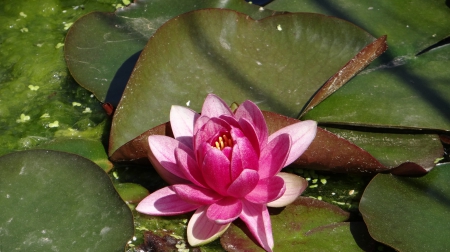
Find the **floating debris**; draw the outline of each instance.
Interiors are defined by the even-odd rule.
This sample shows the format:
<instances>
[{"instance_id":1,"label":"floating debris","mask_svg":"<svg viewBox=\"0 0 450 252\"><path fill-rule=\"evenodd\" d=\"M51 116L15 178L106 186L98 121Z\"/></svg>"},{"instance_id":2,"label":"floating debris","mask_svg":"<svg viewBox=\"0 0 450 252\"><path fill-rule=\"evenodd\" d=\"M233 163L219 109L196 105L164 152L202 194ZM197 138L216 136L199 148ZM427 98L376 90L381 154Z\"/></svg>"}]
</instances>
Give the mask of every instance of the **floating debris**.
<instances>
[{"instance_id":1,"label":"floating debris","mask_svg":"<svg viewBox=\"0 0 450 252\"><path fill-rule=\"evenodd\" d=\"M59 127L59 122L57 121L52 122L54 123L49 123L48 126L50 128L55 128Z\"/></svg>"},{"instance_id":2,"label":"floating debris","mask_svg":"<svg viewBox=\"0 0 450 252\"><path fill-rule=\"evenodd\" d=\"M28 88L33 91L37 91L40 87L39 86L29 85L28 84Z\"/></svg>"},{"instance_id":3,"label":"floating debris","mask_svg":"<svg viewBox=\"0 0 450 252\"><path fill-rule=\"evenodd\" d=\"M26 122L30 120L30 116L26 115L22 113L20 116L20 118L15 121L18 123L22 123Z\"/></svg>"}]
</instances>

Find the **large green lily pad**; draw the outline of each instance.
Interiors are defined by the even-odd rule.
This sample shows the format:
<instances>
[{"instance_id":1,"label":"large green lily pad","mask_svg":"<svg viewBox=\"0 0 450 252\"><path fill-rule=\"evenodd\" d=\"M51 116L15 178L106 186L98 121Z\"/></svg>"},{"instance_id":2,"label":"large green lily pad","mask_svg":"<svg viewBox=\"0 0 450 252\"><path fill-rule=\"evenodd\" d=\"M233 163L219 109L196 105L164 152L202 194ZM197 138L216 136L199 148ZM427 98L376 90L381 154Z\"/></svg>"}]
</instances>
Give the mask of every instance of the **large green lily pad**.
<instances>
[{"instance_id":1,"label":"large green lily pad","mask_svg":"<svg viewBox=\"0 0 450 252\"><path fill-rule=\"evenodd\" d=\"M413 56L429 46L434 44L449 36L450 36L450 10L448 2L439 0L432 0L424 1L420 0L402 1L381 0L375 1L345 0L322 1L312 0L276 0L264 7L265 8L278 11L301 12L309 12L320 13L345 19L363 28L372 34L377 37L388 35L388 40L389 48L388 52L391 59L395 57L408 55Z\"/></svg>"},{"instance_id":2,"label":"large green lily pad","mask_svg":"<svg viewBox=\"0 0 450 252\"><path fill-rule=\"evenodd\" d=\"M168 120L170 108L173 104L189 106L198 112L207 94L212 92L222 97L228 103L239 102L249 99L255 102L263 109L293 117L297 116L301 109L322 84L367 45L374 41L373 37L359 28L342 20L317 14L294 14L278 15L258 21L253 20L245 15L229 10L210 9L190 12L169 21L155 33L140 56L114 117L112 126L109 153L112 153L122 145L138 136L142 133Z\"/></svg>"},{"instance_id":3,"label":"large green lily pad","mask_svg":"<svg viewBox=\"0 0 450 252\"><path fill-rule=\"evenodd\" d=\"M431 171L425 176L418 178L397 177L389 174L377 174L367 187L362 197L360 204L360 210L368 227L371 236L378 241L386 244L400 251L447 251L450 246L450 242L448 238L448 232L450 224L450 186L449 182L450 176L450 164L445 164L439 166Z\"/></svg>"},{"instance_id":4,"label":"large green lily pad","mask_svg":"<svg viewBox=\"0 0 450 252\"><path fill-rule=\"evenodd\" d=\"M195 10L207 8L221 8L235 10L249 15L256 20L272 15L272 11L260 10L258 6L249 4L242 0L223 1L219 0L145 0L136 2L127 7L119 9L114 13L93 12L81 18L74 23L66 37L65 48L66 61L70 71L79 84L94 93L100 101L112 103L116 107L121 97L122 93L140 53L149 39L160 26L170 19L184 13Z\"/></svg>"},{"instance_id":5,"label":"large green lily pad","mask_svg":"<svg viewBox=\"0 0 450 252\"><path fill-rule=\"evenodd\" d=\"M312 119L322 122L328 122L389 127L429 129L450 131L450 77L449 73L450 53L450 46L446 45L418 56L398 61L398 65L385 65L368 69L358 75L343 87L306 114L302 119Z\"/></svg>"},{"instance_id":6,"label":"large green lily pad","mask_svg":"<svg viewBox=\"0 0 450 252\"><path fill-rule=\"evenodd\" d=\"M348 219L349 214L338 207L315 199L303 197L299 197L295 202L282 209L270 209L273 235L275 244L274 251L367 251L373 247L373 241L370 237L364 224L356 222L343 222ZM250 239L251 235L243 222L236 221L236 225L231 225L229 229L222 235L221 240L222 246L228 251L265 251Z\"/></svg>"},{"instance_id":7,"label":"large green lily pad","mask_svg":"<svg viewBox=\"0 0 450 252\"><path fill-rule=\"evenodd\" d=\"M123 251L128 241L133 236L133 218L130 210L115 190L107 174L99 167L92 162L79 156L67 153L48 150L32 150L13 153L0 157L0 204L2 208L0 218L0 238L2 251L87 251L91 250L108 252L113 251Z\"/></svg>"}]
</instances>

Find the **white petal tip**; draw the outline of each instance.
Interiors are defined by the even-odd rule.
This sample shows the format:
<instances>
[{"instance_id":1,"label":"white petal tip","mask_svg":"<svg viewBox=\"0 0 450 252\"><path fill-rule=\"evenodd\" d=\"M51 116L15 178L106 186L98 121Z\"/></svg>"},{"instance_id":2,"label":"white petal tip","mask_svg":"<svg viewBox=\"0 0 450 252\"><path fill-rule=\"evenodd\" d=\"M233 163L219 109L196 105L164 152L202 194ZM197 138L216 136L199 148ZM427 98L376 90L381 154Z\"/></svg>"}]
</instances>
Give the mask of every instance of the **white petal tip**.
<instances>
[{"instance_id":1,"label":"white petal tip","mask_svg":"<svg viewBox=\"0 0 450 252\"><path fill-rule=\"evenodd\" d=\"M280 177L285 181L286 186L286 190L284 194L281 197L274 201L268 203L267 206L270 207L283 207L288 205L295 201L307 187L308 183L305 179L297 175L288 173L281 172L276 175Z\"/></svg>"}]
</instances>

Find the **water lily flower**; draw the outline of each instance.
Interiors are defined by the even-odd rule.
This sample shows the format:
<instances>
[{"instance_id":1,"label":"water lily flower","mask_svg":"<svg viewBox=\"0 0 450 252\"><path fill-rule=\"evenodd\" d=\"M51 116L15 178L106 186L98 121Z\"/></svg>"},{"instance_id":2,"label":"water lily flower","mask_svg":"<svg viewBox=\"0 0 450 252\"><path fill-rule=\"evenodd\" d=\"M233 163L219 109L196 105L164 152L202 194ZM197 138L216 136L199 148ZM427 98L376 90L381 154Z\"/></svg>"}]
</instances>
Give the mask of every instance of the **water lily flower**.
<instances>
[{"instance_id":1,"label":"water lily flower","mask_svg":"<svg viewBox=\"0 0 450 252\"><path fill-rule=\"evenodd\" d=\"M209 242L220 236L229 226L232 221L239 218L244 222L260 246L268 251L272 251L274 245L270 219L267 207L281 207L292 203L307 187L307 181L296 175L280 172L282 168L292 163L305 151L315 137L317 126L315 121L302 121L283 128L270 135L261 110L252 101L245 101L233 113L224 101L215 95L211 94L206 98L202 108L201 115L190 109L179 106L172 106L170 113L170 121L174 138L154 134L148 138L151 151L149 158L157 171L170 185L154 192L141 201L135 210L148 215L164 216L175 215L195 211L187 226L187 238L191 246L198 246Z\"/></svg>"}]
</instances>

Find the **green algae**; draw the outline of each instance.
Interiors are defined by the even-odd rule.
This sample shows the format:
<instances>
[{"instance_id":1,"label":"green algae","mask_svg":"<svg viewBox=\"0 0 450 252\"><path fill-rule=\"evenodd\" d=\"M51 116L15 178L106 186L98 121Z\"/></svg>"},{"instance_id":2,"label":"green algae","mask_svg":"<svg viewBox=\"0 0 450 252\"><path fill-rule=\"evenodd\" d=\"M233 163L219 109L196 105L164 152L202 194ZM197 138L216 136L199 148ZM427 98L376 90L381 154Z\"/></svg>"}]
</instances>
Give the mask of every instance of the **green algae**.
<instances>
[{"instance_id":1,"label":"green algae","mask_svg":"<svg viewBox=\"0 0 450 252\"><path fill-rule=\"evenodd\" d=\"M102 11L114 11L113 3L120 3L120 1L81 1L46 0L42 1L11 1L3 3L0 7L0 134L0 155L16 150L27 149L49 141L57 136L71 136L100 139L105 132L105 123L107 119L100 104L89 92L78 86L68 72L63 55L63 42L70 24L83 15L95 10ZM73 106L72 102L77 102L81 106Z\"/></svg>"}]
</instances>

